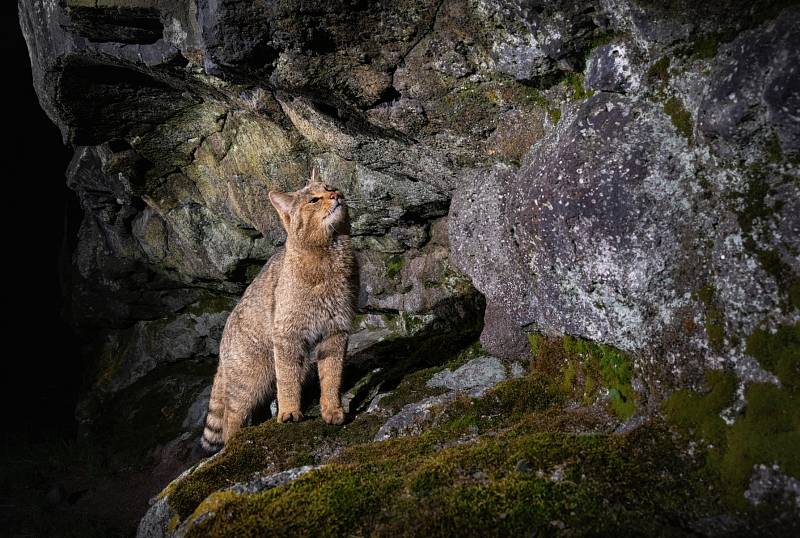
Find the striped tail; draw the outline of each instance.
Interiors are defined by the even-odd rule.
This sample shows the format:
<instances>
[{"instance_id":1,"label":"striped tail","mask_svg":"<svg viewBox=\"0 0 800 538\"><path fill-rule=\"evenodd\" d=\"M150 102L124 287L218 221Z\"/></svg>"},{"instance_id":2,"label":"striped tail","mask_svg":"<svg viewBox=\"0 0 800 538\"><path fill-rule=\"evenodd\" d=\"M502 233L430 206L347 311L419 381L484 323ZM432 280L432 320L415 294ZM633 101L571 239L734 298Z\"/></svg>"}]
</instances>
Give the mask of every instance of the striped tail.
<instances>
[{"instance_id":1,"label":"striped tail","mask_svg":"<svg viewBox=\"0 0 800 538\"><path fill-rule=\"evenodd\" d=\"M223 436L223 428L225 405L223 396L225 391L221 376L217 376L213 385L209 403L205 426L201 440L201 445L204 450L211 454L218 452L222 448L224 443Z\"/></svg>"}]
</instances>

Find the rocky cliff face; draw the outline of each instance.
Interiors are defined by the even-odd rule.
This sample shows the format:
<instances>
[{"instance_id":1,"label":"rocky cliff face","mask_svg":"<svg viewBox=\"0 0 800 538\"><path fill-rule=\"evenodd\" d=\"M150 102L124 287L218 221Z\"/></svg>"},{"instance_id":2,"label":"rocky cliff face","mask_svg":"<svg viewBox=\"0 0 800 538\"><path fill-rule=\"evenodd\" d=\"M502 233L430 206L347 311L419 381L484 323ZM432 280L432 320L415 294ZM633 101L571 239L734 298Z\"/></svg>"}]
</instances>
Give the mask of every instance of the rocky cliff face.
<instances>
[{"instance_id":1,"label":"rocky cliff face","mask_svg":"<svg viewBox=\"0 0 800 538\"><path fill-rule=\"evenodd\" d=\"M699 6L686 1L592 0L577 2L522 2L495 0L332 2L201 0L19 0L20 22L27 41L40 103L76 152L66 175L85 212L72 262L70 316L93 359L89 383L77 413L88 435L103 435L114 446L182 466L201 422L224 320L240 293L285 236L265 194L270 190L299 188L315 166L351 200L354 238L362 274L361 306L350 343L349 400L353 413L365 412L373 396L412 381L399 381L416 368L443 363L479 335L486 352L507 361L522 361L561 385L577 405L602 411L603 430L626 431L665 412L672 423L728 450L708 456L744 474L734 485L746 491L791 491L800 472L791 447L797 440L800 300L800 70L800 9L790 1L725 2ZM329 462L335 449L307 460L288 458L270 470ZM778 422L760 430L753 417L756 408L780 413ZM772 451L752 455L749 436L768 438ZM187 517L202 497L162 513ZM697 533L726 528L723 520L693 527ZM428 419L427 406L405 414ZM363 418L365 431L381 425Z\"/></svg>"}]
</instances>

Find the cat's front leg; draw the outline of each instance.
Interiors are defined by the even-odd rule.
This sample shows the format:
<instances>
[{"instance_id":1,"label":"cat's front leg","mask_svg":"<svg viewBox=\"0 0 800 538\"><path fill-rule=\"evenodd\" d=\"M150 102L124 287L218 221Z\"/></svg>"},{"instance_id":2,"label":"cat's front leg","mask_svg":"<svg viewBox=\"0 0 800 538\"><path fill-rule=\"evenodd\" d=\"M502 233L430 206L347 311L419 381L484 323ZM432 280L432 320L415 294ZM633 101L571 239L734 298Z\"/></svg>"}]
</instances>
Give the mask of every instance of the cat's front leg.
<instances>
[{"instance_id":1,"label":"cat's front leg","mask_svg":"<svg viewBox=\"0 0 800 538\"><path fill-rule=\"evenodd\" d=\"M343 364L347 346L347 333L341 332L330 335L320 343L317 351L318 363L318 370L321 391L320 398L321 415L324 421L329 424L342 424L345 418L343 409L341 405L340 390Z\"/></svg>"},{"instance_id":2,"label":"cat's front leg","mask_svg":"<svg viewBox=\"0 0 800 538\"><path fill-rule=\"evenodd\" d=\"M294 338L276 339L274 345L274 353L277 393L277 401L278 409L277 420L281 423L291 421L297 422L303 419L301 408L301 387L305 368L303 358L303 351L300 345L300 338Z\"/></svg>"}]
</instances>

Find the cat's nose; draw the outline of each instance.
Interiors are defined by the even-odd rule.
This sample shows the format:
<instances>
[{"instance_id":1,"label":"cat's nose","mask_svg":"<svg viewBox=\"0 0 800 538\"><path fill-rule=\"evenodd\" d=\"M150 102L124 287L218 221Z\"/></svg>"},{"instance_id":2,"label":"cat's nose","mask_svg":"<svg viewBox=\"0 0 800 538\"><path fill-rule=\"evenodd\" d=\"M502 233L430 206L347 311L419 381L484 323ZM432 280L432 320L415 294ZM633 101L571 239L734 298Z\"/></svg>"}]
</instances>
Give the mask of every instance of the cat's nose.
<instances>
[{"instance_id":1,"label":"cat's nose","mask_svg":"<svg viewBox=\"0 0 800 538\"><path fill-rule=\"evenodd\" d=\"M341 197L338 193L334 192L330 192L330 198L331 200L335 200Z\"/></svg>"}]
</instances>

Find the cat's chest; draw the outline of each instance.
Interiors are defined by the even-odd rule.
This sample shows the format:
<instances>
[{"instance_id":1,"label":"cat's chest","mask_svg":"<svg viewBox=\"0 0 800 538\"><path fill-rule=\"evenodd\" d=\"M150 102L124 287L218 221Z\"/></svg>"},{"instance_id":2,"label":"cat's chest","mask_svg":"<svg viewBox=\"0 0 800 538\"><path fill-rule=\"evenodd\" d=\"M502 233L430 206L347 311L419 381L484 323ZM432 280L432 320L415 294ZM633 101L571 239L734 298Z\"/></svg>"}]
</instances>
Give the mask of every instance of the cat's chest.
<instances>
[{"instance_id":1,"label":"cat's chest","mask_svg":"<svg viewBox=\"0 0 800 538\"><path fill-rule=\"evenodd\" d=\"M276 312L301 314L299 313L311 313L319 315L329 314L334 315L348 306L350 293L346 282L342 279L332 278L314 282L301 282L289 280L281 283L275 291Z\"/></svg>"}]
</instances>

